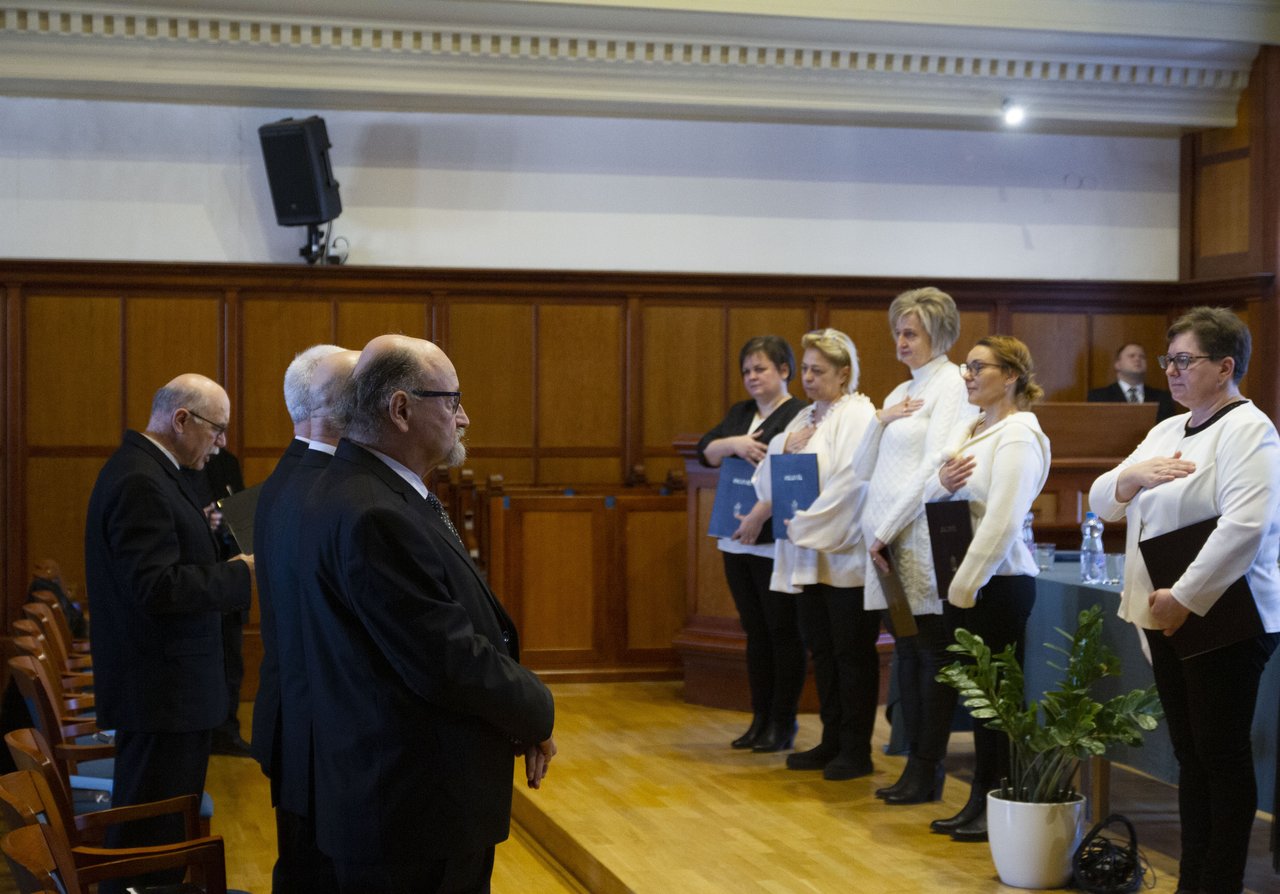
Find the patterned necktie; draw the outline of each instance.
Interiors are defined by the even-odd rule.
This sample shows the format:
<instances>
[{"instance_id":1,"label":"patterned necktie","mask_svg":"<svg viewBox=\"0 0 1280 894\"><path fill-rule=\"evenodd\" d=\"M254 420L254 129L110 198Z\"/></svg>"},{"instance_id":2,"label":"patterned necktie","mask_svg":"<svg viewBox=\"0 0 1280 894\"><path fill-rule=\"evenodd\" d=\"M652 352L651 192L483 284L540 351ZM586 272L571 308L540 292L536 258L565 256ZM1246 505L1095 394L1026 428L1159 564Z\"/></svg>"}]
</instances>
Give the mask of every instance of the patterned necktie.
<instances>
[{"instance_id":1,"label":"patterned necktie","mask_svg":"<svg viewBox=\"0 0 1280 894\"><path fill-rule=\"evenodd\" d=\"M1138 392L1136 387L1131 387L1128 391L1128 402L1133 403L1138 403L1139 399Z\"/></svg>"},{"instance_id":2,"label":"patterned necktie","mask_svg":"<svg viewBox=\"0 0 1280 894\"><path fill-rule=\"evenodd\" d=\"M465 545L459 533L445 510L441 502L434 493L427 491L427 501L440 517L441 519L460 544Z\"/></svg>"}]
</instances>

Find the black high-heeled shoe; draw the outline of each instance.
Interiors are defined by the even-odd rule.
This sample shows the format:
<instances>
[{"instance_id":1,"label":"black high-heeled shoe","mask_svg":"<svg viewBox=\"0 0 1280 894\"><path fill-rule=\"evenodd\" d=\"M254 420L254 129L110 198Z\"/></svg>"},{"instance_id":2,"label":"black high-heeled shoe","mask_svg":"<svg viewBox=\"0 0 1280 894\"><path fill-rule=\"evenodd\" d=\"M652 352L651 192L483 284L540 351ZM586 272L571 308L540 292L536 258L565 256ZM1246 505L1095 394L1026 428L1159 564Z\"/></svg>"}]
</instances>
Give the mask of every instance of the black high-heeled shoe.
<instances>
[{"instance_id":1,"label":"black high-heeled shoe","mask_svg":"<svg viewBox=\"0 0 1280 894\"><path fill-rule=\"evenodd\" d=\"M884 798L885 803L895 805L918 804L937 800L941 797L946 778L944 765L939 761L932 761L911 757L908 761L906 773L911 778L897 793L889 795Z\"/></svg>"},{"instance_id":2,"label":"black high-heeled shoe","mask_svg":"<svg viewBox=\"0 0 1280 894\"><path fill-rule=\"evenodd\" d=\"M731 747L735 749L749 749L756 744L767 725L767 718L765 714L758 713L753 716L751 724L743 734L731 742Z\"/></svg>"},{"instance_id":3,"label":"black high-heeled shoe","mask_svg":"<svg viewBox=\"0 0 1280 894\"><path fill-rule=\"evenodd\" d=\"M798 724L794 716L786 718L771 720L751 748L754 753L770 753L792 749L794 742L795 736L798 731Z\"/></svg>"},{"instance_id":4,"label":"black high-heeled shoe","mask_svg":"<svg viewBox=\"0 0 1280 894\"><path fill-rule=\"evenodd\" d=\"M985 811L987 802L986 798L988 790L986 786L975 786L971 788L968 801L957 814L949 818L933 820L930 824L931 831L941 834L950 834L962 827L969 825Z\"/></svg>"}]
</instances>

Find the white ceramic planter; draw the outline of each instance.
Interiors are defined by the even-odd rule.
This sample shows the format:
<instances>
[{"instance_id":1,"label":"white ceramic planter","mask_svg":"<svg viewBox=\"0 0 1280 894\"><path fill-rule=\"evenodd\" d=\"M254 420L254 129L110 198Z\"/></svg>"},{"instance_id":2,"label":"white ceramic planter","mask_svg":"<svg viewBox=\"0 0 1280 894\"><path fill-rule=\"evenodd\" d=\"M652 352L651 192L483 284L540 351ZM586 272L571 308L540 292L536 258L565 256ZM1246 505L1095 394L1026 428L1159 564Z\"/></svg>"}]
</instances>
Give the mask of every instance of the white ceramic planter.
<instances>
[{"instance_id":1,"label":"white ceramic planter","mask_svg":"<svg viewBox=\"0 0 1280 894\"><path fill-rule=\"evenodd\" d=\"M1065 886L1072 878L1071 859L1082 838L1085 802L1083 795L1071 802L1056 804L1030 803L1009 801L988 793L987 819L992 857L1001 881L1008 886L1022 888L1053 888Z\"/></svg>"}]
</instances>

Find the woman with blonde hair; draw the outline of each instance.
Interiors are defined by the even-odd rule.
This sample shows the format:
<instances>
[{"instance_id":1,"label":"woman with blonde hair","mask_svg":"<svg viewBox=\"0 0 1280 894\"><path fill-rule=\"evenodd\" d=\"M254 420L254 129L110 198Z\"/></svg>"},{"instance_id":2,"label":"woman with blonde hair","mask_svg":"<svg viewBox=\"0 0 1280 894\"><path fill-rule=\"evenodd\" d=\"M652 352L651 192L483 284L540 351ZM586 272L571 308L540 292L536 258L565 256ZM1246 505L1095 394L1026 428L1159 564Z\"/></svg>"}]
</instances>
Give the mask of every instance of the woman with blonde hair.
<instances>
[{"instance_id":1,"label":"woman with blonde hair","mask_svg":"<svg viewBox=\"0 0 1280 894\"><path fill-rule=\"evenodd\" d=\"M923 495L936 470L925 459L938 456L958 423L976 414L976 408L968 403L964 380L946 354L959 336L960 315L950 295L928 286L905 292L893 299L888 314L898 359L910 369L910 378L889 393L855 460L860 476L870 481L862 522L869 560L883 573L893 573L900 582L918 631L910 636L895 635L895 664L900 722L909 751L907 766L897 782L875 793L889 804L914 804L941 798L943 766L954 706L946 706L944 717L926 696L933 691L933 679L949 658L945 650L951 639L943 618L943 604L937 591ZM888 609L887 599L879 576L868 567L865 602L869 609Z\"/></svg>"},{"instance_id":2,"label":"woman with blonde hair","mask_svg":"<svg viewBox=\"0 0 1280 894\"><path fill-rule=\"evenodd\" d=\"M943 617L951 631L962 627L982 637L995 653L1013 644L1021 661L1026 622L1034 604L1038 566L1021 537L1023 520L1048 477L1051 446L1030 408L1044 393L1034 379L1034 365L1027 346L1014 337L998 335L980 339L960 367L970 402L981 411L976 421L960 424L944 454L946 459L925 498L968 500L974 537L949 586ZM986 841L986 795L1008 771L1008 737L977 722L974 729L975 768L968 802L957 816L932 822L931 829L961 841ZM932 696L942 704L946 689L953 710L958 693L944 684L934 681L939 691Z\"/></svg>"},{"instance_id":3,"label":"woman with blonde hair","mask_svg":"<svg viewBox=\"0 0 1280 894\"><path fill-rule=\"evenodd\" d=\"M819 493L813 504L790 518L786 539L776 540L771 590L796 595L801 636L812 658L823 729L821 742L812 749L787 756L790 769L821 769L826 780L852 779L872 773L871 738L879 692L879 660L876 646L880 625L879 613L864 610L865 551L861 537L860 516L865 489L852 475L852 461L857 448L874 417L874 405L856 390L859 371L856 349L850 337L835 329L824 329L803 336L802 384L811 401L772 442L754 477L759 503L743 520L739 535L753 540L755 527L772 511L771 457L784 453L812 453L818 457Z\"/></svg>"}]
</instances>

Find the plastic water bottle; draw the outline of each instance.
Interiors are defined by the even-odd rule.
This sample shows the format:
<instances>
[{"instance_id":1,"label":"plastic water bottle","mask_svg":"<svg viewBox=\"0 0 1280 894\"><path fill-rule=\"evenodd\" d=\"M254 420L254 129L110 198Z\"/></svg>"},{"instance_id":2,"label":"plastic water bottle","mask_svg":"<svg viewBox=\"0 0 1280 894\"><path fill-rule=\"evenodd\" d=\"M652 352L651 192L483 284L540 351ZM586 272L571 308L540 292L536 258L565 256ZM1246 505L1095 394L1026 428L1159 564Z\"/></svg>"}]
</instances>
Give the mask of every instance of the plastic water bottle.
<instances>
[{"instance_id":1,"label":"plastic water bottle","mask_svg":"<svg viewBox=\"0 0 1280 894\"><path fill-rule=\"evenodd\" d=\"M1102 536L1104 525L1094 512L1088 512L1081 527L1082 537L1080 556L1081 580L1086 583L1101 583L1106 580L1105 557Z\"/></svg>"}]
</instances>

